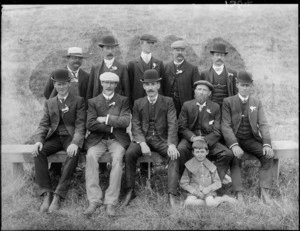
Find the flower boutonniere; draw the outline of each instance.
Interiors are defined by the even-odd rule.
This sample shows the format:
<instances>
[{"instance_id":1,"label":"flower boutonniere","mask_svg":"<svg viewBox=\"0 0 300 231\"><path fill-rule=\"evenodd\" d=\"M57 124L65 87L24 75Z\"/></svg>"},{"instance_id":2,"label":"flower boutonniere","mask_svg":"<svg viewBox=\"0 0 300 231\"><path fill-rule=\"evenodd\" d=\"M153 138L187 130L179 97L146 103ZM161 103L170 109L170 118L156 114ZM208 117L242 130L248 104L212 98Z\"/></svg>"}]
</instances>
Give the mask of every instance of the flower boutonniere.
<instances>
[{"instance_id":1,"label":"flower boutonniere","mask_svg":"<svg viewBox=\"0 0 300 231\"><path fill-rule=\"evenodd\" d=\"M116 71L117 69L117 67L115 66L111 66L111 68L109 68L113 71Z\"/></svg>"},{"instance_id":2,"label":"flower boutonniere","mask_svg":"<svg viewBox=\"0 0 300 231\"><path fill-rule=\"evenodd\" d=\"M154 69L157 65L154 61L152 69Z\"/></svg>"},{"instance_id":3,"label":"flower boutonniere","mask_svg":"<svg viewBox=\"0 0 300 231\"><path fill-rule=\"evenodd\" d=\"M210 120L212 121L209 121L209 125L212 125L214 122L214 120Z\"/></svg>"},{"instance_id":4,"label":"flower boutonniere","mask_svg":"<svg viewBox=\"0 0 300 231\"><path fill-rule=\"evenodd\" d=\"M254 106L250 106L251 113L252 112L257 109L256 108L255 106Z\"/></svg>"},{"instance_id":5,"label":"flower boutonniere","mask_svg":"<svg viewBox=\"0 0 300 231\"><path fill-rule=\"evenodd\" d=\"M180 74L184 71L178 69L176 70L176 74Z\"/></svg>"},{"instance_id":6,"label":"flower boutonniere","mask_svg":"<svg viewBox=\"0 0 300 231\"><path fill-rule=\"evenodd\" d=\"M228 73L228 77L233 76L233 73Z\"/></svg>"},{"instance_id":7,"label":"flower boutonniere","mask_svg":"<svg viewBox=\"0 0 300 231\"><path fill-rule=\"evenodd\" d=\"M210 114L211 114L211 113L210 109L205 110Z\"/></svg>"},{"instance_id":8,"label":"flower boutonniere","mask_svg":"<svg viewBox=\"0 0 300 231\"><path fill-rule=\"evenodd\" d=\"M109 104L109 107L112 106L116 105L115 104L115 102L113 102Z\"/></svg>"},{"instance_id":9,"label":"flower boutonniere","mask_svg":"<svg viewBox=\"0 0 300 231\"><path fill-rule=\"evenodd\" d=\"M65 104L65 107L61 109L63 113L65 113L69 111L69 107Z\"/></svg>"}]
</instances>

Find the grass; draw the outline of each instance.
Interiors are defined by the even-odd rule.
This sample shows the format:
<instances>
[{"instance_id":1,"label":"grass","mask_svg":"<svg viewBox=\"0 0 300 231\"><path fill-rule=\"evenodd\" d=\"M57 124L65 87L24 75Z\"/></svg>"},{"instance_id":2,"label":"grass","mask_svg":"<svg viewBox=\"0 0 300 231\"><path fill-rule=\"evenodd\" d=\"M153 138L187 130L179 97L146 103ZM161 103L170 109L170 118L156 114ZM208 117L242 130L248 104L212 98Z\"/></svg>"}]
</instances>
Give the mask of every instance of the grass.
<instances>
[{"instance_id":1,"label":"grass","mask_svg":"<svg viewBox=\"0 0 300 231\"><path fill-rule=\"evenodd\" d=\"M227 64L237 70L245 69L253 73L255 86L255 94L261 99L270 125L272 140L299 140L298 61L298 5L280 5L244 5L240 6L212 5L86 5L41 6L23 9L19 6L6 6L2 9L1 72L1 143L6 144L19 144L27 142L34 132L42 115L42 90L46 80L53 69L64 66L66 61L61 58L69 46L79 46L91 56L83 62L82 68L89 72L92 65L97 64L102 57L97 43L103 34L110 33L116 36L120 44L117 50L117 58L124 64L136 57L140 52L138 41L140 35L147 33L157 36L159 40L153 54L165 62L171 61L170 43L178 38L183 38L191 45L187 53L187 60L198 66L200 71L210 66L209 51L212 42L219 41L226 43L230 51L227 57ZM41 202L36 193L37 187L32 179L34 171L31 165L26 165L26 175L20 179L11 179L9 166L2 163L1 167L2 205L2 229L295 229L299 230L299 161L285 160L281 163L279 188L274 191L273 198L276 203L271 206L264 205L257 197L258 184L257 179L258 163L244 163L244 181L246 206L237 207L222 205L216 209L204 208L171 210L167 205L165 174L161 173L153 179L153 194L138 182L138 197L134 203L126 208L118 210L118 216L112 219L106 216L102 209L88 220L81 215L88 203L86 197L83 175L75 175L74 181L60 213L52 215L39 214L37 210ZM101 176L103 187L107 184L107 176ZM231 189L225 189L229 194Z\"/></svg>"}]
</instances>

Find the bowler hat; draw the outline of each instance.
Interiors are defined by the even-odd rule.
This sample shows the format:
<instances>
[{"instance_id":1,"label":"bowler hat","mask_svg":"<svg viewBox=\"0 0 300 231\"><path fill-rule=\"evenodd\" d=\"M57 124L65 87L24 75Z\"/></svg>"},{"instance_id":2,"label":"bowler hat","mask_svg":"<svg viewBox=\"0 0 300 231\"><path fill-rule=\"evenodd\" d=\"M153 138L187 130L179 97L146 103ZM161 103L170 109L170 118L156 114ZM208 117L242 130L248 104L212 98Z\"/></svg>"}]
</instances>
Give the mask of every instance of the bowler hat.
<instances>
[{"instance_id":1,"label":"bowler hat","mask_svg":"<svg viewBox=\"0 0 300 231\"><path fill-rule=\"evenodd\" d=\"M199 80L195 82L194 83L194 84L195 89L197 85L206 85L212 92L214 89L213 85L209 82L205 80Z\"/></svg>"},{"instance_id":2,"label":"bowler hat","mask_svg":"<svg viewBox=\"0 0 300 231\"><path fill-rule=\"evenodd\" d=\"M51 74L51 80L58 82L66 82L70 81L72 77L69 75L69 71L66 69L58 69L54 71Z\"/></svg>"},{"instance_id":3,"label":"bowler hat","mask_svg":"<svg viewBox=\"0 0 300 231\"><path fill-rule=\"evenodd\" d=\"M104 72L104 73L100 75L100 81L106 81L115 82L119 82L119 76L116 74L112 72Z\"/></svg>"},{"instance_id":4,"label":"bowler hat","mask_svg":"<svg viewBox=\"0 0 300 231\"><path fill-rule=\"evenodd\" d=\"M102 47L105 46L114 47L119 45L117 39L116 40L113 36L109 35L105 35L107 36L103 36L98 44L98 46Z\"/></svg>"},{"instance_id":5,"label":"bowler hat","mask_svg":"<svg viewBox=\"0 0 300 231\"><path fill-rule=\"evenodd\" d=\"M216 43L215 45L214 43L212 50L210 50L210 53L214 54L213 53L215 52L220 53L224 53L225 55L229 52L226 51L226 47L225 44L220 43Z\"/></svg>"},{"instance_id":6,"label":"bowler hat","mask_svg":"<svg viewBox=\"0 0 300 231\"><path fill-rule=\"evenodd\" d=\"M140 39L141 40L147 41L150 42L155 42L153 43L157 42L157 38L152 35L148 34L143 34Z\"/></svg>"},{"instance_id":7,"label":"bowler hat","mask_svg":"<svg viewBox=\"0 0 300 231\"><path fill-rule=\"evenodd\" d=\"M159 77L158 72L154 69L149 69L145 71L143 75L144 78L140 80L140 81L144 83L153 82L159 81L162 79L160 78Z\"/></svg>"},{"instance_id":8,"label":"bowler hat","mask_svg":"<svg viewBox=\"0 0 300 231\"><path fill-rule=\"evenodd\" d=\"M182 40L177 40L179 41L176 41L171 44L171 48L175 48L173 49L177 48L181 48L185 49L187 47L187 43L186 42Z\"/></svg>"},{"instance_id":9,"label":"bowler hat","mask_svg":"<svg viewBox=\"0 0 300 231\"><path fill-rule=\"evenodd\" d=\"M85 58L86 57L88 56L84 55L83 56L82 48L78 47L70 47L69 49L68 47L68 52L67 54L62 56L63 57L68 57L72 56Z\"/></svg>"},{"instance_id":10,"label":"bowler hat","mask_svg":"<svg viewBox=\"0 0 300 231\"><path fill-rule=\"evenodd\" d=\"M240 71L237 76L237 80L238 82L244 84L248 84L246 83L251 84L253 82L252 75L252 74L246 71Z\"/></svg>"}]
</instances>

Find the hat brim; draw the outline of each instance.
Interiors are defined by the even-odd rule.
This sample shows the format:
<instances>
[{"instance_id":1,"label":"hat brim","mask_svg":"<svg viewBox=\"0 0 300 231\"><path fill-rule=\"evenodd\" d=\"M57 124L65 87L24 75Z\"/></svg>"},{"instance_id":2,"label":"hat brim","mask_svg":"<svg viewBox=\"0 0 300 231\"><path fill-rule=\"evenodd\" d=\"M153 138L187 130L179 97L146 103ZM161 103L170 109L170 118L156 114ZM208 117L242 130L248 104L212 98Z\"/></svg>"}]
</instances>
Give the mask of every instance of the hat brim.
<instances>
[{"instance_id":1,"label":"hat brim","mask_svg":"<svg viewBox=\"0 0 300 231\"><path fill-rule=\"evenodd\" d=\"M79 55L67 54L69 55L64 55L61 57L72 57L70 56L77 57L86 58L89 56L83 55Z\"/></svg>"},{"instance_id":2,"label":"hat brim","mask_svg":"<svg viewBox=\"0 0 300 231\"><path fill-rule=\"evenodd\" d=\"M208 87L210 91L213 91L215 89L213 87L205 83L196 83L198 84L194 84L194 86L195 90L197 86L200 85L204 85Z\"/></svg>"},{"instance_id":3,"label":"hat brim","mask_svg":"<svg viewBox=\"0 0 300 231\"><path fill-rule=\"evenodd\" d=\"M160 81L162 78L158 78L160 79L149 79L147 80L141 79L139 80L143 83L156 82Z\"/></svg>"},{"instance_id":4,"label":"hat brim","mask_svg":"<svg viewBox=\"0 0 300 231\"><path fill-rule=\"evenodd\" d=\"M61 81L63 80L57 80L52 77L54 76L51 76L51 80L57 82L67 82L71 80L73 78L71 77L70 77L66 80Z\"/></svg>"},{"instance_id":5,"label":"hat brim","mask_svg":"<svg viewBox=\"0 0 300 231\"><path fill-rule=\"evenodd\" d=\"M237 79L236 80L237 82L243 84L252 84L253 83L253 79L252 81L245 81Z\"/></svg>"},{"instance_id":6,"label":"hat brim","mask_svg":"<svg viewBox=\"0 0 300 231\"><path fill-rule=\"evenodd\" d=\"M211 54L216 53L222 53L226 55L229 53L227 52L218 51L214 50L211 50L210 52Z\"/></svg>"},{"instance_id":7,"label":"hat brim","mask_svg":"<svg viewBox=\"0 0 300 231\"><path fill-rule=\"evenodd\" d=\"M105 44L99 43L98 46L102 48L104 47L102 46L114 47L119 46L118 42L117 44Z\"/></svg>"}]
</instances>

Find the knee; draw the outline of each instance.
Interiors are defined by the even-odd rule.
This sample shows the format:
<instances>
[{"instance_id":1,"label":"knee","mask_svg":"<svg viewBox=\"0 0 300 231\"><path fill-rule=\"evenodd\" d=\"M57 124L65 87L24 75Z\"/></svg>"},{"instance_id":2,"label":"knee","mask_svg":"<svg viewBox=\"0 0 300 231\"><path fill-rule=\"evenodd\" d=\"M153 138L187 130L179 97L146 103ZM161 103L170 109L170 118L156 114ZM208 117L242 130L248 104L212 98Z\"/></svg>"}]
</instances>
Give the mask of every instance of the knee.
<instances>
[{"instance_id":1,"label":"knee","mask_svg":"<svg viewBox=\"0 0 300 231\"><path fill-rule=\"evenodd\" d=\"M90 149L88 149L86 157L87 162L89 160L95 160L96 158L96 153L94 152Z\"/></svg>"},{"instance_id":2,"label":"knee","mask_svg":"<svg viewBox=\"0 0 300 231\"><path fill-rule=\"evenodd\" d=\"M124 153L119 153L121 154L115 155L113 156L112 161L112 166L117 166L115 165L122 166Z\"/></svg>"},{"instance_id":3,"label":"knee","mask_svg":"<svg viewBox=\"0 0 300 231\"><path fill-rule=\"evenodd\" d=\"M216 207L218 204L214 198L212 197L207 197L205 200L207 206L210 207Z\"/></svg>"}]
</instances>

